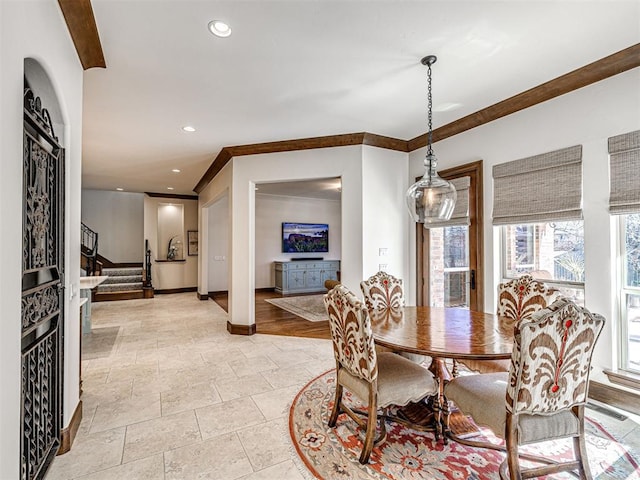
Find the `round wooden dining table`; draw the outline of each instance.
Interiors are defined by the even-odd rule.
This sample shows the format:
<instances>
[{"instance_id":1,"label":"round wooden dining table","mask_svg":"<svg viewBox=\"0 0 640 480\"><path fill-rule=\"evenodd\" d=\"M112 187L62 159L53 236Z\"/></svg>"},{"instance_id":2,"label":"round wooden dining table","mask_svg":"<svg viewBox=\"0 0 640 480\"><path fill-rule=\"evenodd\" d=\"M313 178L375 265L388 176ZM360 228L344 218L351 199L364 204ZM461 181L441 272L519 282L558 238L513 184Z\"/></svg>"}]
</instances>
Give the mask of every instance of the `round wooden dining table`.
<instances>
[{"instance_id":1,"label":"round wooden dining table","mask_svg":"<svg viewBox=\"0 0 640 480\"><path fill-rule=\"evenodd\" d=\"M444 396L444 385L453 377L446 364L446 359L461 360L469 359L480 360L493 360L510 359L513 346L513 321L490 313L477 312L461 308L446 308L419 306L409 306L397 309L369 310L371 323L375 343L397 352L404 352L429 356L432 358L429 369L439 381L439 393L434 409L437 416L436 421L440 424L440 412L448 409L448 403Z\"/></svg>"}]
</instances>

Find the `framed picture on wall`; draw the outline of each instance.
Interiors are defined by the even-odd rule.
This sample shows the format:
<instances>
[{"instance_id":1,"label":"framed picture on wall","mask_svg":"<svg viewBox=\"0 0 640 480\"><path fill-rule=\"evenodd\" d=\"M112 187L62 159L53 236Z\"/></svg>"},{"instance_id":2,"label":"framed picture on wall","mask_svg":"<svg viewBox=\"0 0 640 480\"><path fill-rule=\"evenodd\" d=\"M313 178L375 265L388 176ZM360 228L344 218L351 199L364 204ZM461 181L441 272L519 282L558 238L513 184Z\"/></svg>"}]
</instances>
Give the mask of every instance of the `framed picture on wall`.
<instances>
[{"instance_id":1,"label":"framed picture on wall","mask_svg":"<svg viewBox=\"0 0 640 480\"><path fill-rule=\"evenodd\" d=\"M188 237L187 235L188 241L188 256L197 256L198 254L198 231L187 231Z\"/></svg>"}]
</instances>

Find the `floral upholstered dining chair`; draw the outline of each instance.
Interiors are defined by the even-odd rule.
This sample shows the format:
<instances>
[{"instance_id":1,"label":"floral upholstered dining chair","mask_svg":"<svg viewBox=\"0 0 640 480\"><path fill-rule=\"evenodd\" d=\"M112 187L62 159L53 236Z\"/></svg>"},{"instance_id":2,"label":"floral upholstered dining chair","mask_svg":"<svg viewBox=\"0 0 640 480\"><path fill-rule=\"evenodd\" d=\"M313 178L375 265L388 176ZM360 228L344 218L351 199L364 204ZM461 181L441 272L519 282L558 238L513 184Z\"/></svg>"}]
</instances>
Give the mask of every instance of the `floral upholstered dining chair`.
<instances>
[{"instance_id":1,"label":"floral upholstered dining chair","mask_svg":"<svg viewBox=\"0 0 640 480\"><path fill-rule=\"evenodd\" d=\"M561 292L555 288L534 279L531 275L526 274L518 278L498 285L498 299L497 314L504 322L500 327L511 329L519 321L524 318L529 318L532 314L545 308L561 297ZM471 370L479 373L506 372L509 368L509 360L462 360L461 363Z\"/></svg>"},{"instance_id":2,"label":"floral upholstered dining chair","mask_svg":"<svg viewBox=\"0 0 640 480\"><path fill-rule=\"evenodd\" d=\"M402 278L400 279L380 270L379 272L360 283L361 288L366 306L370 310L393 310L397 311L403 308L405 304ZM431 358L427 356L423 355L405 352L395 352L415 363L421 364L430 362Z\"/></svg>"},{"instance_id":3,"label":"floral upholstered dining chair","mask_svg":"<svg viewBox=\"0 0 640 480\"><path fill-rule=\"evenodd\" d=\"M398 309L404 307L405 304L402 279L397 278L385 272L381 271L360 283L361 289L363 293L366 306L371 310L376 309L384 309L389 308Z\"/></svg>"},{"instance_id":4,"label":"floral upholstered dining chair","mask_svg":"<svg viewBox=\"0 0 640 480\"><path fill-rule=\"evenodd\" d=\"M445 388L445 397L457 404L461 411L471 416L478 425L488 426L498 436L505 439L507 455L500 468L500 477L512 479L530 478L557 472L578 470L581 479L591 479L584 436L584 408L587 398L591 360L595 345L604 324L604 318L577 305L568 299L562 297L546 308L535 312L515 324L515 340L509 372L462 376L451 380ZM537 459L545 465L524 470L519 463L518 446L572 436L575 460L558 464L541 457ZM453 438L464 444L496 449L496 445Z\"/></svg>"},{"instance_id":5,"label":"floral upholstered dining chair","mask_svg":"<svg viewBox=\"0 0 640 480\"><path fill-rule=\"evenodd\" d=\"M331 428L335 427L340 413L345 413L366 432L359 461L364 464L368 462L374 443L378 421L378 409L396 405L401 406L421 400L438 392L436 381L430 372L409 360L389 352L378 354L375 349L368 308L355 295L342 285L337 285L323 297L328 314L336 366L336 387L334 404L328 422ZM344 403L343 393L345 388L362 401L367 407L366 422ZM380 434L375 444L382 443L386 437L384 418L380 420Z\"/></svg>"}]
</instances>

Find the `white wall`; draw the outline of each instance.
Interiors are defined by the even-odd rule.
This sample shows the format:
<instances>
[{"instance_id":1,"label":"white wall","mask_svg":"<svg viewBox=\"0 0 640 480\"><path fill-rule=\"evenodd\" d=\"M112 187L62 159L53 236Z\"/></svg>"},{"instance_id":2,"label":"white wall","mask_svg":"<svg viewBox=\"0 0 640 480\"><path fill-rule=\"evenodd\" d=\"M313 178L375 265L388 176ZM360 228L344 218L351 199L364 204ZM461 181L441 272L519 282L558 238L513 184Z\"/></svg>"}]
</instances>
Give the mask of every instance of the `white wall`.
<instances>
[{"instance_id":1,"label":"white wall","mask_svg":"<svg viewBox=\"0 0 640 480\"><path fill-rule=\"evenodd\" d=\"M231 197L233 168L233 162L228 162L215 177L211 182L204 187L198 196L198 220L200 235L200 252L198 260L198 293L203 295L215 290L209 287L209 270L210 258L209 247L211 235L216 235L215 225L216 219L211 220L214 224L210 225L210 221L208 208L224 197L227 197L226 201L228 205L227 215L221 214L220 221L224 222L225 217L228 224L227 228L230 229L233 206ZM232 249L230 230L227 232L227 253L225 256L227 264L230 262L230 256ZM227 282L224 286L224 290L228 290L228 286L230 283L230 272L227 273Z\"/></svg>"},{"instance_id":2,"label":"white wall","mask_svg":"<svg viewBox=\"0 0 640 480\"><path fill-rule=\"evenodd\" d=\"M363 166L362 173L363 195L362 214L363 222L362 247L363 267L362 278L365 279L379 271L381 265L387 264L385 271L406 281L406 276L409 270L408 239L409 226L411 218L405 205L405 193L408 188L408 173L407 154L400 152L365 146L363 150ZM405 300L408 305L415 304L415 296L413 291L405 290ZM380 255L380 248L386 249L386 255Z\"/></svg>"},{"instance_id":3,"label":"white wall","mask_svg":"<svg viewBox=\"0 0 640 480\"><path fill-rule=\"evenodd\" d=\"M140 193L94 190L82 190L82 203L81 214L82 222L99 234L99 253L112 262L144 262L144 194Z\"/></svg>"},{"instance_id":4,"label":"white wall","mask_svg":"<svg viewBox=\"0 0 640 480\"><path fill-rule=\"evenodd\" d=\"M67 226L65 230L65 269L67 274L65 278L64 401L63 424L67 426L79 400L79 306L78 301L80 233L82 106L82 70L57 2L33 2L1 1L0 6L0 114L0 222L3 228L0 237L0 263L2 267L0 275L0 365L0 449L0 479L20 478L20 337L22 254L22 130L23 66L25 58L33 58L43 66L50 79L61 109L61 118L53 120L66 126L63 137L66 151L66 187L65 210Z\"/></svg>"},{"instance_id":5,"label":"white wall","mask_svg":"<svg viewBox=\"0 0 640 480\"><path fill-rule=\"evenodd\" d=\"M226 195L204 210L208 211L208 253L206 258L208 265L208 282L207 291L211 292L228 291L228 283L229 270L228 272L229 256L229 234L230 230L229 211L229 197Z\"/></svg>"},{"instance_id":6,"label":"white wall","mask_svg":"<svg viewBox=\"0 0 640 480\"><path fill-rule=\"evenodd\" d=\"M491 222L493 199L492 166L497 164L578 144L583 145L583 206L585 237L585 303L587 308L604 315L607 323L597 346L594 364L606 367L615 366L613 330L616 320L614 313L614 297L617 293L612 280L614 259L609 253L613 247L611 238L610 219L607 209L609 191L607 137L640 129L640 69L635 69L565 95L437 143L434 148L439 160L439 168L446 168L482 159L484 163L484 218L485 308L491 312L496 304L496 287L499 280L499 237ZM423 172L422 164L425 148L411 153L409 179ZM415 240L411 248L415 259ZM410 277L415 280L415 271Z\"/></svg>"},{"instance_id":7,"label":"white wall","mask_svg":"<svg viewBox=\"0 0 640 480\"><path fill-rule=\"evenodd\" d=\"M273 261L286 261L298 257L318 256L328 260L341 260L341 202L337 201L309 198L256 194L255 199L255 288L267 288L275 286L275 272L273 266ZM319 223L325 223L329 225L329 252L310 255L306 254L282 253L282 222Z\"/></svg>"},{"instance_id":8,"label":"white wall","mask_svg":"<svg viewBox=\"0 0 640 480\"><path fill-rule=\"evenodd\" d=\"M161 290L196 287L198 283L198 256L187 256L186 244L184 250L184 262L157 262L156 260L167 260L167 244L163 241L161 245L158 238L158 210L160 206L171 203L183 206L184 224L182 232L183 239L187 239L187 230L198 230L198 204L196 200L162 198L145 195L144 200L144 238L149 240L149 245L151 250L152 270L152 282L155 290Z\"/></svg>"},{"instance_id":9,"label":"white wall","mask_svg":"<svg viewBox=\"0 0 640 480\"><path fill-rule=\"evenodd\" d=\"M361 182L362 150L360 146L254 155L233 159L233 170L230 207L233 212L230 237L233 247L230 251L231 263L231 274L229 308L232 323L239 325L254 325L255 245L255 184L284 180L288 181L318 178L342 177L342 208L341 273L343 284L357 292L362 273L362 257L361 253L362 231L362 187Z\"/></svg>"},{"instance_id":10,"label":"white wall","mask_svg":"<svg viewBox=\"0 0 640 480\"><path fill-rule=\"evenodd\" d=\"M226 194L230 195L229 208L232 213L229 240L230 278L229 308L231 323L238 325L254 325L254 289L257 284L256 273L257 250L256 245L258 222L256 214L260 213L256 205L255 184L278 181L296 181L317 178L340 177L342 182L340 259L341 263L341 282L353 291L358 292L360 280L378 270L378 247L389 248L388 263L392 264L400 277L408 278L408 255L403 252L409 244L408 215L405 211L403 194L407 186L408 156L402 153L358 145L353 146L246 156L235 158L199 194L200 224L209 236L210 228L204 226L210 221L206 208ZM209 282L208 274L203 274L203 268L208 272L209 264L201 260L199 293L206 292L204 284ZM368 267L364 268L363 244L365 234L369 236L367 257ZM388 209L379 205L381 196L388 205L395 205ZM390 231L381 233L385 228Z\"/></svg>"}]
</instances>

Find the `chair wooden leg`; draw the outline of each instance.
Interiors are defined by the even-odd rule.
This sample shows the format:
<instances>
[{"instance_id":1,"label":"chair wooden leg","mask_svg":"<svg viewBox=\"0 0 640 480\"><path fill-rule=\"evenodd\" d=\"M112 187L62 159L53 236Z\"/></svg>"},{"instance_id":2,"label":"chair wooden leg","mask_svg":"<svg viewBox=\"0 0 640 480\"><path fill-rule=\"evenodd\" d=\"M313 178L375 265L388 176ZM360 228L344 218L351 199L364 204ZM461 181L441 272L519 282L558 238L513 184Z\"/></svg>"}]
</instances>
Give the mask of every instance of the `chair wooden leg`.
<instances>
[{"instance_id":1,"label":"chair wooden leg","mask_svg":"<svg viewBox=\"0 0 640 480\"><path fill-rule=\"evenodd\" d=\"M574 414L578 417L579 423L579 435L573 438L574 451L576 459L579 464L579 470L580 478L584 480L592 480L587 454L584 432L584 405L573 407Z\"/></svg>"},{"instance_id":2,"label":"chair wooden leg","mask_svg":"<svg viewBox=\"0 0 640 480\"><path fill-rule=\"evenodd\" d=\"M343 389L343 386L337 383L335 393L335 398L333 408L327 425L331 428L335 427L338 417L341 412L341 405Z\"/></svg>"},{"instance_id":3,"label":"chair wooden leg","mask_svg":"<svg viewBox=\"0 0 640 480\"><path fill-rule=\"evenodd\" d=\"M514 417L511 413L507 413L505 433L505 440L507 452L507 456L505 460L508 466L510 480L523 480L519 463L518 450L517 417Z\"/></svg>"},{"instance_id":4,"label":"chair wooden leg","mask_svg":"<svg viewBox=\"0 0 640 480\"><path fill-rule=\"evenodd\" d=\"M359 460L361 464L366 464L369 460L376 434L377 418L377 397L376 392L371 388L369 394L368 415L366 425L367 425L365 438Z\"/></svg>"}]
</instances>

